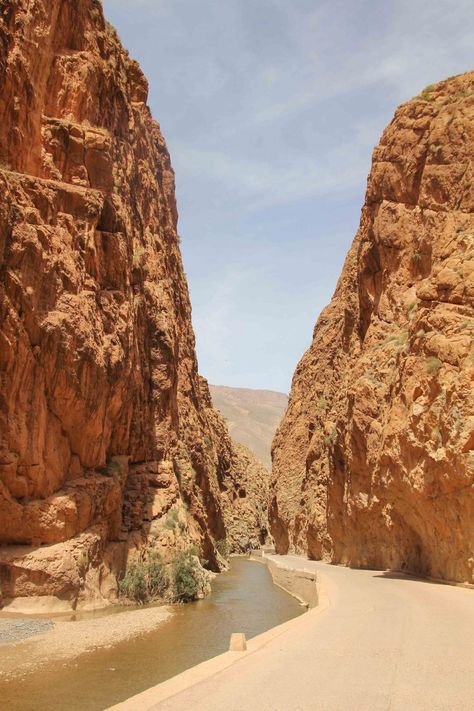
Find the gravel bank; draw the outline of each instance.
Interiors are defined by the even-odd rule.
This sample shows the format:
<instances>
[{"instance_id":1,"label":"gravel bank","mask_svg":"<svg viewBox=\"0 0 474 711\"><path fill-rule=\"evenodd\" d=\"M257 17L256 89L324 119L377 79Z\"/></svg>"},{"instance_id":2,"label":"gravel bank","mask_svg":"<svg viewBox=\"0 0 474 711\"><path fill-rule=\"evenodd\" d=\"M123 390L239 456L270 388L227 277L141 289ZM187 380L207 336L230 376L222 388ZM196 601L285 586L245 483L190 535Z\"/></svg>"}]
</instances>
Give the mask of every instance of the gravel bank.
<instances>
[{"instance_id":1,"label":"gravel bank","mask_svg":"<svg viewBox=\"0 0 474 711\"><path fill-rule=\"evenodd\" d=\"M0 620L0 645L12 644L29 638L34 636L43 634L54 628L52 620L13 620Z\"/></svg>"},{"instance_id":2,"label":"gravel bank","mask_svg":"<svg viewBox=\"0 0 474 711\"><path fill-rule=\"evenodd\" d=\"M137 610L126 611L97 618L77 621L25 620L0 620L0 679L23 674L55 661L70 659L99 648L109 647L121 642L151 631L173 615L171 608L165 607L151 607Z\"/></svg>"}]
</instances>

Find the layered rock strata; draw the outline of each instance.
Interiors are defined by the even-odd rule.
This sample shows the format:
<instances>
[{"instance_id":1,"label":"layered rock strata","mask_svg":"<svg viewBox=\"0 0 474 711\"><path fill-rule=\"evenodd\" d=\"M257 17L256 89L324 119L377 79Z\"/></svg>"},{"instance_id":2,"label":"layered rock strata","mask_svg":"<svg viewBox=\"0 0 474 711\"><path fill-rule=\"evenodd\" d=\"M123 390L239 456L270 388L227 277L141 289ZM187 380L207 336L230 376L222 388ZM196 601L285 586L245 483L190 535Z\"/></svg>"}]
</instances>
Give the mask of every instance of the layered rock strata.
<instances>
[{"instance_id":1,"label":"layered rock strata","mask_svg":"<svg viewBox=\"0 0 474 711\"><path fill-rule=\"evenodd\" d=\"M474 130L474 72L430 86L419 96L399 108L375 152L359 229L349 253L333 299L317 321L311 346L296 369L288 410L274 441L271 524L279 552L294 550L308 553L311 557L349 565L399 569L454 581L474 583Z\"/></svg>"},{"instance_id":2,"label":"layered rock strata","mask_svg":"<svg viewBox=\"0 0 474 711\"><path fill-rule=\"evenodd\" d=\"M3 597L54 596L73 604L112 597L128 557L145 544L158 548L168 560L175 550L196 542L214 569L220 566L214 542L227 537L226 516L221 497L222 480L233 475L234 445L216 429L207 389L198 376L188 291L178 244L174 176L164 139L147 106L147 83L137 63L127 55L97 0L9 0L0 7L0 539L0 580Z\"/></svg>"}]
</instances>

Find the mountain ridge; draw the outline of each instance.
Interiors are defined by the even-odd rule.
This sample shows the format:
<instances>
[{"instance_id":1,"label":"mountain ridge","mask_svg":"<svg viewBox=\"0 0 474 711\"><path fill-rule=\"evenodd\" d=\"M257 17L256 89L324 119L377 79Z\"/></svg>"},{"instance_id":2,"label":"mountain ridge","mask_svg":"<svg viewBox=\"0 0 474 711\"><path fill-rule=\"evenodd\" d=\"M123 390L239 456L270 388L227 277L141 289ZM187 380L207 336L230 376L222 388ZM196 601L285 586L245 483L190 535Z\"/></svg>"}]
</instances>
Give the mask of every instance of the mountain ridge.
<instances>
[{"instance_id":1,"label":"mountain ridge","mask_svg":"<svg viewBox=\"0 0 474 711\"><path fill-rule=\"evenodd\" d=\"M271 444L276 430L287 406L288 398L286 394L271 390L248 388L237 388L230 386L209 385L211 396L215 407L220 410L227 422L232 437L252 451L269 470L271 469Z\"/></svg>"}]
</instances>

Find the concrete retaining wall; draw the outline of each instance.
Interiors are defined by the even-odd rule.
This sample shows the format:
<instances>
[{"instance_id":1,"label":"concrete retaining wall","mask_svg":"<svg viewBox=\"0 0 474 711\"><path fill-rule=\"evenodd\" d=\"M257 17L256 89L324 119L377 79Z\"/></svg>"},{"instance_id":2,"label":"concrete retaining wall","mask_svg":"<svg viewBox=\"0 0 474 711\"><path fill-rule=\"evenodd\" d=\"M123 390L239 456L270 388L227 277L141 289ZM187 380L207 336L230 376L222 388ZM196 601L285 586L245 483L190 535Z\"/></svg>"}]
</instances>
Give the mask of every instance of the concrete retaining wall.
<instances>
[{"instance_id":1,"label":"concrete retaining wall","mask_svg":"<svg viewBox=\"0 0 474 711\"><path fill-rule=\"evenodd\" d=\"M251 558L259 562L265 563L269 569L274 583L296 598L310 609L316 607L319 601L318 597L317 580L316 572L303 570L296 570L278 560L277 556L274 557L261 551L257 551L251 553Z\"/></svg>"}]
</instances>

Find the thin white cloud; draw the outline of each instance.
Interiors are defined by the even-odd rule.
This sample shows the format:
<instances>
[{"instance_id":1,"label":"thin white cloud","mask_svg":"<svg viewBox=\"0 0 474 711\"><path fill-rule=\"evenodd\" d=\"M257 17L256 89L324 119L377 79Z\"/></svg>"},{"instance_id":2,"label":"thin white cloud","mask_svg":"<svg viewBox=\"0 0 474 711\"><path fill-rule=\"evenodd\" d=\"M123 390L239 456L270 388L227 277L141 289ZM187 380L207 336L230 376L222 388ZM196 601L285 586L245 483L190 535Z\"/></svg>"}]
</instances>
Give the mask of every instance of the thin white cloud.
<instances>
[{"instance_id":1,"label":"thin white cloud","mask_svg":"<svg viewBox=\"0 0 474 711\"><path fill-rule=\"evenodd\" d=\"M256 380L282 390L286 385L266 380L269 363L293 361L305 349L315 315L314 308L330 298L345 251L359 217L357 201L364 189L373 148L398 104L419 93L425 85L472 68L474 39L474 3L470 0L396 0L386 3L369 0L200 0L104 0L104 5L126 45L142 63L149 79L151 108L163 127L176 173L185 248L200 355L211 379L221 363L230 361L235 372L242 363L254 363ZM291 345L256 354L248 326L241 319L244 294L251 294L255 302L262 303L264 285L270 283L271 274L244 274L234 258L246 245L249 262L257 258L251 248L261 239L268 245L268 257L287 292L288 313L293 313ZM291 253L298 263L287 277L285 270L287 255L271 244L285 239L286 233L291 235ZM322 241L308 269L308 246L299 235L314 238ZM258 311L262 324L280 318L265 302ZM339 233L341 213L348 239L332 239ZM323 284L327 295L316 290L315 284ZM299 302L295 295L304 289L304 298ZM308 234L307 223L315 226Z\"/></svg>"}]
</instances>

